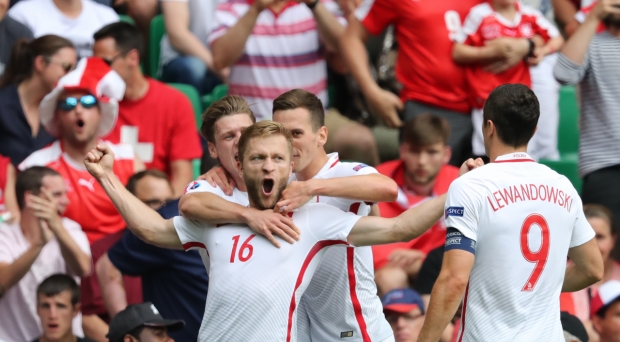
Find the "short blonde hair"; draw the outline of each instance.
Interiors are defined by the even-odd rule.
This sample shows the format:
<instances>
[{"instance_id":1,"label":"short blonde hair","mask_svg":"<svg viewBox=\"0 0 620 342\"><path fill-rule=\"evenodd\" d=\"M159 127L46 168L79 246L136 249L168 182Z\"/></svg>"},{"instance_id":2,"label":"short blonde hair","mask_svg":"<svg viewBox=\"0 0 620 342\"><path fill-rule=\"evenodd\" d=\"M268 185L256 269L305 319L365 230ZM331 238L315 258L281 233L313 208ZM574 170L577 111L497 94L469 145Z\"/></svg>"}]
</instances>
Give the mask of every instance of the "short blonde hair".
<instances>
[{"instance_id":1,"label":"short blonde hair","mask_svg":"<svg viewBox=\"0 0 620 342\"><path fill-rule=\"evenodd\" d=\"M288 152L291 159L293 155L293 139L291 134L282 124L272 121L264 120L250 126L245 129L240 138L238 145L238 159L241 163L251 140L255 138L262 138L275 135L281 135L287 140Z\"/></svg>"},{"instance_id":2,"label":"short blonde hair","mask_svg":"<svg viewBox=\"0 0 620 342\"><path fill-rule=\"evenodd\" d=\"M213 103L202 115L202 124L200 128L200 133L208 142L215 143L215 123L221 118L225 116L239 114L247 114L251 119L254 124L256 121L255 116L246 101L242 97L235 95L228 95L223 98Z\"/></svg>"}]
</instances>

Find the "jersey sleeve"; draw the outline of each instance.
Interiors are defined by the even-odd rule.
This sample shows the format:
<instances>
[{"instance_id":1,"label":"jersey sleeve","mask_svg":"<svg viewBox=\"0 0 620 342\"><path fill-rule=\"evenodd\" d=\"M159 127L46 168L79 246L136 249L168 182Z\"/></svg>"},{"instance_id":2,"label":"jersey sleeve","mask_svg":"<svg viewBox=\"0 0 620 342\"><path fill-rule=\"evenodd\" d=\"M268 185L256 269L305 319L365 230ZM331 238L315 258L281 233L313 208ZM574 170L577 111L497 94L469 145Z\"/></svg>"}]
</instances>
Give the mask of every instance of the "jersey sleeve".
<instances>
[{"instance_id":1,"label":"jersey sleeve","mask_svg":"<svg viewBox=\"0 0 620 342\"><path fill-rule=\"evenodd\" d=\"M202 248L206 250L205 237L206 229L213 227L206 223L198 223L192 220L187 219L181 216L176 216L173 220L174 226L176 231L183 246L183 249L187 251L195 248L197 249Z\"/></svg>"},{"instance_id":2,"label":"jersey sleeve","mask_svg":"<svg viewBox=\"0 0 620 342\"><path fill-rule=\"evenodd\" d=\"M186 186L185 194L207 192L212 193L218 196L223 197L228 197L224 193L218 186L214 187L206 181L202 180L196 180L198 181L193 181Z\"/></svg>"},{"instance_id":3,"label":"jersey sleeve","mask_svg":"<svg viewBox=\"0 0 620 342\"><path fill-rule=\"evenodd\" d=\"M546 43L550 39L557 37L560 33L556 27L537 9L531 9L534 17L534 22L533 29L534 33L540 35Z\"/></svg>"},{"instance_id":4,"label":"jersey sleeve","mask_svg":"<svg viewBox=\"0 0 620 342\"><path fill-rule=\"evenodd\" d=\"M477 242L477 235L479 216L478 218L479 208L479 201L476 197L477 192L467 183L460 177L452 183L448 191L445 207L445 213L446 227L456 229L466 237Z\"/></svg>"},{"instance_id":5,"label":"jersey sleeve","mask_svg":"<svg viewBox=\"0 0 620 342\"><path fill-rule=\"evenodd\" d=\"M242 14L243 13L237 13L237 8L233 1L221 1L217 6L213 18L213 22L210 28L210 33L208 38L208 42L210 45L216 40L221 37L231 28L237 23Z\"/></svg>"},{"instance_id":6,"label":"jersey sleeve","mask_svg":"<svg viewBox=\"0 0 620 342\"><path fill-rule=\"evenodd\" d=\"M356 9L355 14L356 17L370 34L375 35L379 35L385 28L396 20L398 13L397 7L397 2L402 0L363 0L362 4Z\"/></svg>"},{"instance_id":7,"label":"jersey sleeve","mask_svg":"<svg viewBox=\"0 0 620 342\"><path fill-rule=\"evenodd\" d=\"M596 234L584 215L582 202L579 196L574 191L573 195L577 205L575 209L577 212L577 217L573 226L569 248L577 247L589 241L594 238Z\"/></svg>"},{"instance_id":8,"label":"jersey sleeve","mask_svg":"<svg viewBox=\"0 0 620 342\"><path fill-rule=\"evenodd\" d=\"M480 31L480 26L484 17L475 6L467 15L463 24L456 34L454 36L454 42L460 43L472 46L482 46L484 40Z\"/></svg>"},{"instance_id":9,"label":"jersey sleeve","mask_svg":"<svg viewBox=\"0 0 620 342\"><path fill-rule=\"evenodd\" d=\"M337 177L341 177L356 176L363 175L376 174L380 173L373 167L362 163L344 162L341 162L341 166L338 170L339 173Z\"/></svg>"},{"instance_id":10,"label":"jersey sleeve","mask_svg":"<svg viewBox=\"0 0 620 342\"><path fill-rule=\"evenodd\" d=\"M189 100L181 93L173 89L169 91L174 91L177 98L172 109L174 112L174 125L172 128L169 150L169 159L171 163L178 160L188 160L200 158L202 155L202 149L194 115L194 110Z\"/></svg>"},{"instance_id":11,"label":"jersey sleeve","mask_svg":"<svg viewBox=\"0 0 620 342\"><path fill-rule=\"evenodd\" d=\"M357 222L362 217L351 213L345 212L335 207L329 205L317 203L318 204L309 204L304 207L302 212L296 212L292 215L302 214L302 224L305 224L318 241L331 240L337 240L346 241L350 232Z\"/></svg>"}]
</instances>

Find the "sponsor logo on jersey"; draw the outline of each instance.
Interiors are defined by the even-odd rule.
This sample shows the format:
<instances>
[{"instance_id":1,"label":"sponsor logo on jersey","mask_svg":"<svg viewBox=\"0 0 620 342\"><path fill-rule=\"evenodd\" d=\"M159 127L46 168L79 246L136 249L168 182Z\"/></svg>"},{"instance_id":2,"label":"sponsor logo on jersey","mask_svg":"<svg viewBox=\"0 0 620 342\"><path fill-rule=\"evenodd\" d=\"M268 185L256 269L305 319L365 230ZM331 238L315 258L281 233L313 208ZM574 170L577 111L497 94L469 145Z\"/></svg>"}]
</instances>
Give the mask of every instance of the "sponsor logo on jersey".
<instances>
[{"instance_id":1,"label":"sponsor logo on jersey","mask_svg":"<svg viewBox=\"0 0 620 342\"><path fill-rule=\"evenodd\" d=\"M461 238L459 237L454 237L447 239L445 245L446 246L460 244L461 242Z\"/></svg>"},{"instance_id":2,"label":"sponsor logo on jersey","mask_svg":"<svg viewBox=\"0 0 620 342\"><path fill-rule=\"evenodd\" d=\"M483 26L481 31L482 35L485 40L491 40L497 38L501 36L502 27L498 24L489 24Z\"/></svg>"},{"instance_id":3,"label":"sponsor logo on jersey","mask_svg":"<svg viewBox=\"0 0 620 342\"><path fill-rule=\"evenodd\" d=\"M198 188L201 185L198 182L194 181L192 181L187 187L185 191L186 194L187 192Z\"/></svg>"},{"instance_id":4,"label":"sponsor logo on jersey","mask_svg":"<svg viewBox=\"0 0 620 342\"><path fill-rule=\"evenodd\" d=\"M352 169L357 172L358 171L365 167L369 166L365 164L360 164L356 166Z\"/></svg>"},{"instance_id":5,"label":"sponsor logo on jersey","mask_svg":"<svg viewBox=\"0 0 620 342\"><path fill-rule=\"evenodd\" d=\"M464 207L450 207L445 210L445 217L447 218L448 216L463 217L464 213Z\"/></svg>"},{"instance_id":6,"label":"sponsor logo on jersey","mask_svg":"<svg viewBox=\"0 0 620 342\"><path fill-rule=\"evenodd\" d=\"M530 23L525 23L519 27L521 34L525 37L529 37L533 36L533 31L532 27Z\"/></svg>"},{"instance_id":7,"label":"sponsor logo on jersey","mask_svg":"<svg viewBox=\"0 0 620 342\"><path fill-rule=\"evenodd\" d=\"M95 191L94 186L94 178L89 179L91 180L86 180L82 178L81 177L78 181L78 185L83 186L90 190L92 192L94 192Z\"/></svg>"}]
</instances>

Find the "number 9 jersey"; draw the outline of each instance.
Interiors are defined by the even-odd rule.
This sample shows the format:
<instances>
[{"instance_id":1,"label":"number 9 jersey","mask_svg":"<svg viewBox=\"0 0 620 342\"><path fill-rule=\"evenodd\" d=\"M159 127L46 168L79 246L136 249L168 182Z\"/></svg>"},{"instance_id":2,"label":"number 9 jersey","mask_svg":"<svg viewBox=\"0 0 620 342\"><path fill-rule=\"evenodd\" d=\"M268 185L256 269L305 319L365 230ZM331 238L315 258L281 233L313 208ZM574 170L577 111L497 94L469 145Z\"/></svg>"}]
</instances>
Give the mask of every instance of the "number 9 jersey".
<instances>
[{"instance_id":1,"label":"number 9 jersey","mask_svg":"<svg viewBox=\"0 0 620 342\"><path fill-rule=\"evenodd\" d=\"M456 248L470 251L476 256L463 302L461 325L458 341L564 341L563 332L560 321L560 308L559 299L565 273L568 250L583 244L594 238L595 233L585 218L580 197L568 179L545 166L534 162L526 153L514 153L498 157L494 162L466 174L453 182L447 194L445 215L448 231L445 250Z\"/></svg>"}]
</instances>

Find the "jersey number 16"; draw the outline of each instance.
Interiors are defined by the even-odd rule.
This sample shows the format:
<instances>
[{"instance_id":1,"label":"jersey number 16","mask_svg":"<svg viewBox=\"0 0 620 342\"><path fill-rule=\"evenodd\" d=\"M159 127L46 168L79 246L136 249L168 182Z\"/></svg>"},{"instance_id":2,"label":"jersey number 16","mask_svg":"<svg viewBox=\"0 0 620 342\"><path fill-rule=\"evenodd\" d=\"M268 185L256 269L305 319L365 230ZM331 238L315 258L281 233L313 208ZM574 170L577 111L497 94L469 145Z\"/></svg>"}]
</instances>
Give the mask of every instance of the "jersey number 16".
<instances>
[{"instance_id":1,"label":"jersey number 16","mask_svg":"<svg viewBox=\"0 0 620 342\"><path fill-rule=\"evenodd\" d=\"M239 250L238 255L238 260L242 262L246 262L252 257L253 253L253 247L249 242L256 236L253 234L248 237L242 244ZM230 258L230 263L235 263L235 257L237 254L237 247L240 239L240 235L232 236L232 239L234 242Z\"/></svg>"},{"instance_id":2,"label":"jersey number 16","mask_svg":"<svg viewBox=\"0 0 620 342\"><path fill-rule=\"evenodd\" d=\"M525 220L522 225L520 235L520 243L521 251L524 257L528 262L537 264L522 289L522 291L533 291L543 271L547 261L549 253L550 242L549 239L549 227L544 217L539 214L530 214ZM532 251L529 245L528 236L533 225L539 225L541 232L541 241L539 249L536 251Z\"/></svg>"}]
</instances>

